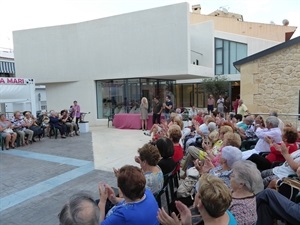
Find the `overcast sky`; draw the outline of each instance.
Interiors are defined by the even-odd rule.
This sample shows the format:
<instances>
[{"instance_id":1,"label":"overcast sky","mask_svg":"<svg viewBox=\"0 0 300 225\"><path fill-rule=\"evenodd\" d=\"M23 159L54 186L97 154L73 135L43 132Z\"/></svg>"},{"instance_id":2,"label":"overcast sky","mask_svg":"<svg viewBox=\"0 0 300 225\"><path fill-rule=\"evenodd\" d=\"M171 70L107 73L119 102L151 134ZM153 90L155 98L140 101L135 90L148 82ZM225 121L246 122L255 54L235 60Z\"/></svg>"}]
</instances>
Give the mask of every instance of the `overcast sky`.
<instances>
[{"instance_id":1,"label":"overcast sky","mask_svg":"<svg viewBox=\"0 0 300 225\"><path fill-rule=\"evenodd\" d=\"M289 26L295 26L299 27L294 36L300 36L300 0L189 0L185 1L175 0L0 0L1 19L0 20L0 48L13 48L13 44L12 31L26 29L73 23L95 19L136 11L184 2L188 2L191 6L196 4L200 4L202 9L202 14L208 14L222 7L231 12L242 14L245 21L265 23L269 23L272 21L276 24L281 25L283 19L289 19Z\"/></svg>"}]
</instances>

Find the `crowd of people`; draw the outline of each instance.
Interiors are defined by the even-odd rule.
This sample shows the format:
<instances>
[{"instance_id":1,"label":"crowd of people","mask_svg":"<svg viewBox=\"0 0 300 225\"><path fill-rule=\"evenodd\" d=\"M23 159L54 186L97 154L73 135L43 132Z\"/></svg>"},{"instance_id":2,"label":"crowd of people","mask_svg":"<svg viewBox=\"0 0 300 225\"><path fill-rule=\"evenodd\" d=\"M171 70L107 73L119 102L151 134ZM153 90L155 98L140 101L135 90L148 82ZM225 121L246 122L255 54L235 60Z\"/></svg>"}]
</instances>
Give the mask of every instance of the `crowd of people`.
<instances>
[{"instance_id":1,"label":"crowd of people","mask_svg":"<svg viewBox=\"0 0 300 225\"><path fill-rule=\"evenodd\" d=\"M221 96L215 103L213 96L209 98L207 111L192 108L189 113L190 123L184 127L182 110L174 109L169 95L162 104L157 97L153 99L153 124L152 128L147 128L148 110L148 101L144 97L141 102L141 123L143 131L149 129L146 134L151 136L150 141L138 149L135 161L138 165L126 165L120 168L114 168L118 189L118 194L105 182L99 182L99 200L95 201L84 193L74 195L63 208L59 216L61 225L74 224L134 224L193 225L192 209L196 209L201 219L200 224L273 224L275 220L282 220L287 224L300 224L300 205L285 197L275 190L278 181L292 174L300 177L300 163L299 134L294 126L288 123L284 124L278 117L276 112L272 112L265 119L260 115L251 115L242 99L238 97L233 106L235 113L228 112L228 99ZM165 187L167 176L181 173L177 193L170 193L178 198L174 203L177 211L170 214L166 209L158 207L157 198L159 192ZM187 196L192 199L191 205L179 196ZM160 119L163 112L164 118Z\"/></svg>"},{"instance_id":2,"label":"crowd of people","mask_svg":"<svg viewBox=\"0 0 300 225\"><path fill-rule=\"evenodd\" d=\"M37 138L41 139L43 137L47 136L51 137L52 133L59 131L61 138L71 137L79 134L79 128L78 123L80 119L80 107L76 101L74 101L72 107L71 105L69 109L65 109L58 112L51 110L48 112L44 111L36 117L29 111L20 112L16 110L11 118L7 118L5 114L0 114L0 134L6 150L13 149L17 147L20 147L31 144L36 141Z\"/></svg>"}]
</instances>

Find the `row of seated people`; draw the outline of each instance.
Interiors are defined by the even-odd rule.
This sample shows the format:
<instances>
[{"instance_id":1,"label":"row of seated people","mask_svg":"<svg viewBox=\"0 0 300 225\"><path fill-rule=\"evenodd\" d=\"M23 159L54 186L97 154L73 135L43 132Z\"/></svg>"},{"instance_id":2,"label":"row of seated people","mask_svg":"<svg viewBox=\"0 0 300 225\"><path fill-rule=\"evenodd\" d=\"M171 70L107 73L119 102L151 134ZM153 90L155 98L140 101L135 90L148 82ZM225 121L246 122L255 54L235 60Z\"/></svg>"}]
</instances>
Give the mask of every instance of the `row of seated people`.
<instances>
[{"instance_id":1,"label":"row of seated people","mask_svg":"<svg viewBox=\"0 0 300 225\"><path fill-rule=\"evenodd\" d=\"M17 140L19 146L23 146L31 143L34 142L36 137L41 138L43 131L41 127L36 123L36 120L29 111L25 111L22 116L21 111L16 111L13 116L10 120L6 118L5 114L1 114L0 119L0 128L1 136L3 139L6 150L8 150L11 148L15 148L16 146L16 142Z\"/></svg>"},{"instance_id":2,"label":"row of seated people","mask_svg":"<svg viewBox=\"0 0 300 225\"><path fill-rule=\"evenodd\" d=\"M61 110L60 114L53 110L51 110L49 114L49 125L50 129L54 129L54 130L56 133L58 129L61 136L61 138L65 138L68 136L75 136L73 135L79 136L79 127L77 122L77 124L75 123L73 118L68 110ZM44 114L43 116L47 118L47 115Z\"/></svg>"},{"instance_id":3,"label":"row of seated people","mask_svg":"<svg viewBox=\"0 0 300 225\"><path fill-rule=\"evenodd\" d=\"M42 114L36 118L32 115L30 111L26 111L22 113L19 111L14 112L13 116L10 120L6 118L5 114L1 114L0 119L0 131L2 140L6 150L16 147L16 140L18 146L24 146L36 141L35 139L36 137L40 138L46 135L51 137L51 132L56 129L60 131L61 137L64 138L68 135L70 136L79 135L78 126L74 121L67 110L62 110L60 116L54 111L50 111L50 117L46 112Z\"/></svg>"},{"instance_id":4,"label":"row of seated people","mask_svg":"<svg viewBox=\"0 0 300 225\"><path fill-rule=\"evenodd\" d=\"M263 181L260 172L256 167L254 163L248 160L242 160L242 151L236 147L230 146L225 146L221 154L220 165L215 167L207 157L202 163L199 159L195 161L194 165L201 176L197 185L197 191L193 205L201 215L201 221L205 224L273 224L273 219L283 219L291 224L296 224L300 222L299 208L299 204L292 203L288 199L276 192L269 189L263 190ZM158 165L161 157L159 147L163 144L165 150L169 151L171 149L167 143L166 139L158 139L155 145L151 144L146 144L138 150L138 156L134 159L140 164L140 168L127 165L114 170L117 180L119 192L118 196L110 186L104 182L100 182L98 187L100 195L98 201L94 201L92 197L84 193L80 193L73 195L70 199L63 207L59 215L60 224L82 224L89 221L89 224L130 224L134 225L141 224L155 224L176 225L180 224L189 225L193 224L191 212L189 208L179 201L174 202L180 215L181 222L173 212L170 216L163 208L159 209L155 197L157 193L164 185L164 176L163 172ZM300 165L298 165L297 173L300 177ZM279 148L284 152L285 146L283 145Z\"/></svg>"},{"instance_id":5,"label":"row of seated people","mask_svg":"<svg viewBox=\"0 0 300 225\"><path fill-rule=\"evenodd\" d=\"M292 224L296 224L300 221L298 213L299 205L291 202L270 189L263 190L265 185L262 175L255 164L249 160L243 160L243 153L239 148L241 144L241 137L238 133L238 127L222 124L227 132L221 133L222 125L217 132L217 140L221 143L221 147L213 150L215 154L211 154L215 143L203 143L202 150L198 148L198 153L195 160L192 164L201 178L195 186L197 190L194 204L201 214L204 223L219 224L273 224L265 221L271 221L275 218L283 219ZM111 189L107 184L99 184L100 200L97 206L93 209L101 215L95 221L102 224L126 224L125 220L130 224L179 224L174 213L171 218L164 210L159 210L157 219L156 212L158 208L154 201L154 197L164 185L163 175L172 170L163 165L176 165L174 155L168 153L169 149L166 144L161 147L162 143L168 143L167 137L173 142L173 151L175 143L172 130L176 128L177 137L182 135L182 122L175 116L171 123L153 126L154 139L150 144L146 144L138 151L139 155L135 159L140 165L140 169L130 166L123 167L119 170L115 170L120 191L120 198L117 198ZM300 167L299 157L294 157L289 154L288 149L284 143L280 145L273 144L282 155L286 161L279 170L286 169L284 177L296 172L300 174ZM258 127L255 132L260 140L265 141L273 137L265 138L258 134L263 130L267 132L278 127L278 119L270 116L266 121L266 128ZM192 224L190 210L179 202L175 203L181 215L181 224ZM61 223L69 215L63 212L70 206L66 205L60 215ZM106 214L105 210L108 199L113 206ZM133 195L135 189L140 184L139 194ZM291 154L299 154L300 150L298 150ZM145 218L145 207L148 211ZM291 208L284 207L287 203ZM165 148L167 152L160 152ZM126 173L127 169L133 173ZM183 156L183 148L180 152ZM197 148L192 145L193 150ZM73 219L78 217L72 215ZM139 175L133 172L138 171ZM138 178L142 180L133 180ZM283 208L286 210L277 210ZM125 185L126 181L130 182ZM257 145L260 145L258 140Z\"/></svg>"},{"instance_id":6,"label":"row of seated people","mask_svg":"<svg viewBox=\"0 0 300 225\"><path fill-rule=\"evenodd\" d=\"M117 180L119 192L116 196L114 191L109 185L104 182L100 182L99 187L100 199L90 202L95 207L91 208L97 216L93 218L94 223L89 224L130 224L134 225L141 224L159 224L157 217L158 208L157 197L162 189L167 185L167 177L177 175L180 168L180 161L183 156L183 150L179 143L181 136L181 128L175 124L169 128L168 137L163 137L153 142L147 143L137 150L138 155L134 157L135 161L139 164L139 168L135 166L128 165L124 166L119 169L113 168ZM60 224L77 224L82 218L75 215L70 215L67 211L72 205L70 200L63 208L59 216ZM82 200L87 199L91 200L91 197L83 197L87 195L83 193ZM78 197L78 194L71 197L71 200Z\"/></svg>"},{"instance_id":7,"label":"row of seated people","mask_svg":"<svg viewBox=\"0 0 300 225\"><path fill-rule=\"evenodd\" d=\"M269 116L266 120L266 124L261 116L247 116L240 122L236 123L237 117L230 118L219 125L221 127L216 126L216 121L223 119L221 118L213 118L213 116L208 115L202 118L204 122L202 127L198 123L194 123L195 129L203 141L201 147L191 146L187 148L186 157L181 167L185 171L190 167L194 165L194 160L196 160L196 165L202 165L201 173L205 173L209 172L215 175L219 175L230 188L230 175L232 172L232 168L223 162L231 159L222 158L223 152L226 146L232 146L236 148L232 157L239 156L238 160L246 161L250 160L257 164L255 167L261 170L272 167L272 162L286 162L281 166L273 168L261 173L256 169L259 173L261 186L274 188L274 182L295 172L300 165L299 148L297 144L298 134L297 130L288 123L285 128L280 127L280 120L275 116ZM174 123L181 124L179 117L174 116L170 123L154 124L149 133L153 133L153 140L159 138L167 133L169 125ZM257 137L256 145L251 150L242 152L240 148L242 140ZM260 155L261 152L269 153L266 158ZM241 216L241 218L236 218L241 222L245 221L245 217ZM287 149L284 153L280 148ZM183 128L182 132L184 137L185 130ZM234 152L232 149L230 152ZM227 166L221 166L222 164Z\"/></svg>"}]
</instances>

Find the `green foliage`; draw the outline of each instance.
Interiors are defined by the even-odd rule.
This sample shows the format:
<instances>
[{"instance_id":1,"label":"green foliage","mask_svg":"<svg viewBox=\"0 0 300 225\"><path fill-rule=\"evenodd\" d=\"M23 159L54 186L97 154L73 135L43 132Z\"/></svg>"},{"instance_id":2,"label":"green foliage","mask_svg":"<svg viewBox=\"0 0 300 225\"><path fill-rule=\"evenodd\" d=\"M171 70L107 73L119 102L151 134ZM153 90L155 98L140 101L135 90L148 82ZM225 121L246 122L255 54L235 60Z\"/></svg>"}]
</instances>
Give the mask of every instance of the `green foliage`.
<instances>
[{"instance_id":1,"label":"green foliage","mask_svg":"<svg viewBox=\"0 0 300 225\"><path fill-rule=\"evenodd\" d=\"M207 95L211 94L216 98L218 98L219 95L224 95L226 91L228 93L229 83L225 77L219 77L217 76L213 78L208 78L203 80L202 85L204 91Z\"/></svg>"}]
</instances>

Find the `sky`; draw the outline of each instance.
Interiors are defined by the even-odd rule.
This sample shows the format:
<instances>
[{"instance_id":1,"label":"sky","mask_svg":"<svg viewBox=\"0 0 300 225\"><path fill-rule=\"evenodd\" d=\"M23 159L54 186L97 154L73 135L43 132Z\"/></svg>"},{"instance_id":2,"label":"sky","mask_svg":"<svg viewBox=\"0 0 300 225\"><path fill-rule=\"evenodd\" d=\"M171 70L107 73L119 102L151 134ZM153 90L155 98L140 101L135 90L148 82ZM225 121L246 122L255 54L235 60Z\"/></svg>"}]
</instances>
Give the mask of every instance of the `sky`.
<instances>
[{"instance_id":1,"label":"sky","mask_svg":"<svg viewBox=\"0 0 300 225\"><path fill-rule=\"evenodd\" d=\"M0 49L3 48L13 49L13 36L12 31L42 27L74 23L127 13L142 10L184 2L187 2L191 5L201 4L201 14L208 14L222 7L227 9L230 12L242 14L245 21L254 22L265 23L269 24L271 21L278 25L282 25L282 19L289 19L289 25L299 27L293 37L300 36L300 0L188 0L184 1L176 0L0 0Z\"/></svg>"}]
</instances>

